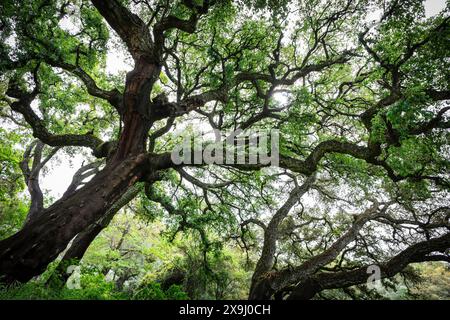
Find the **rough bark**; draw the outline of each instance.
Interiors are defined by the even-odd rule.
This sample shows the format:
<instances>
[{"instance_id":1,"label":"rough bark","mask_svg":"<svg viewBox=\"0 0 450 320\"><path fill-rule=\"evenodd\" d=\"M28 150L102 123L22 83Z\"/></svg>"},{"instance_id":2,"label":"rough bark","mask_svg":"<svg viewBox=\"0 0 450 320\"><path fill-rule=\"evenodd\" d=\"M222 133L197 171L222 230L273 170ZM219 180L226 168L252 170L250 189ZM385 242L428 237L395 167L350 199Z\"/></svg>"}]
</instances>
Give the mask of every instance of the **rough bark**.
<instances>
[{"instance_id":1,"label":"rough bark","mask_svg":"<svg viewBox=\"0 0 450 320\"><path fill-rule=\"evenodd\" d=\"M313 298L318 293L323 290L328 289L345 288L351 286L365 283L370 275L367 272L367 266L355 270L332 273L319 273L304 280L297 284L288 299L293 300L304 300ZM436 251L446 251L450 246L450 232L440 237L417 243L407 248L386 262L379 265L381 273L381 278L388 278L393 276L402 271L408 264L416 262L435 261L436 256L433 255L429 256L430 253ZM445 260L447 256L441 254L440 259Z\"/></svg>"},{"instance_id":2,"label":"rough bark","mask_svg":"<svg viewBox=\"0 0 450 320\"><path fill-rule=\"evenodd\" d=\"M66 271L69 265L77 264L82 258L90 245L100 232L107 227L117 212L128 203L137 196L137 195L143 188L143 183L137 183L126 191L120 199L109 209L101 220L93 224L81 232L72 240L70 245L53 273L46 283L52 286L57 286L64 285L70 275Z\"/></svg>"},{"instance_id":3,"label":"rough bark","mask_svg":"<svg viewBox=\"0 0 450 320\"><path fill-rule=\"evenodd\" d=\"M159 76L162 63L162 52L164 48L164 33L175 28L184 32L194 33L198 19L216 1L206 1L200 6L191 1L182 1L192 11L187 21L168 15L155 24L152 32L150 27L117 0L104 1L91 0L95 7L124 42L134 60L135 68L127 75L124 93L102 90L88 74L78 66L44 57L32 55L26 58L64 69L77 77L85 84L89 94L109 101L118 111L125 125L118 142L104 142L92 134L54 134L46 127L46 123L31 109L31 102L40 92L35 69L36 88L30 93L21 93L19 86L9 85L7 95L16 99L10 104L12 111L21 113L33 131L33 135L49 146L81 146L91 148L98 157L108 156L106 167L80 189L74 188L47 209L43 209L39 197L31 213L39 213L38 219L33 219L18 233L0 243L0 281L11 282L15 280L25 281L38 274L60 253L75 236L79 235L79 245L72 248L79 255L99 231L95 225L136 181L145 180L158 169L169 168L170 154L145 155L145 146L150 126L156 120L175 117L199 108L209 101L226 100L229 89L244 81L255 83L261 81L273 86L290 85L311 73L321 71L334 65L346 63L353 55L349 51L315 64L305 59L301 66L292 68L281 78L276 78L273 67L268 72L242 72L220 86L198 95L184 98L175 104L150 103L150 94L154 83ZM409 177L397 175L379 156L383 153L381 145L370 141L365 145L332 139L318 143L304 160L280 155L280 167L296 172L309 175L316 171L323 157L330 153L340 153L364 160L368 163L384 167L392 180L396 181ZM401 59L392 64L383 61L365 39L369 29L362 33L359 39L364 48L392 79L387 87L389 94L358 116L367 129L367 133L371 134L371 121L378 112L402 98L400 66L412 56L416 50L428 42L431 36L442 31L445 25L441 24L427 38L410 46ZM266 296L293 281L306 281L321 266L334 259L335 255L358 231L354 229L326 253L313 258L313 264L298 266L294 275L284 270L274 280L261 281L262 296ZM265 243L266 253L257 268L257 274L262 275L272 265L276 236L269 232ZM436 127L449 127L443 116L448 109L444 108L435 118L412 131L412 135L425 133ZM264 109L263 113L258 113L240 126L244 128L267 117L275 117L276 109ZM427 90L428 95L435 100L448 99L448 91ZM292 205L290 201L276 216L282 219ZM235 165L240 169L260 169L262 165ZM267 229L276 231L278 223L276 219ZM8 63L13 69L19 65L7 58ZM334 23L336 16L326 19L326 24ZM274 53L276 65L279 61L279 46L278 54ZM390 9L381 20L392 14ZM33 183L29 185L33 191L37 190Z\"/></svg>"},{"instance_id":4,"label":"rough bark","mask_svg":"<svg viewBox=\"0 0 450 320\"><path fill-rule=\"evenodd\" d=\"M127 74L125 88L122 101L124 127L114 154L109 158L105 167L90 181L81 188L55 202L51 207L40 211L40 219L32 221L16 234L0 242L0 282L11 283L15 281L25 282L44 271L47 265L56 258L59 253L65 249L70 241L78 234L103 217L111 206L132 186L138 181L147 177L147 173L153 171L149 166L149 156L145 154L145 147L148 131L152 123L148 116L148 108L151 89L159 74L161 68L152 56L151 46L152 42L148 28L143 21L116 1L92 1L99 11L127 45L135 61L134 69ZM19 100L11 104L12 109L23 114L27 122L32 126L34 135L49 145L74 145L87 146L96 151L103 141L91 135L53 135L48 131L43 122L31 109L30 104L39 92L39 84L36 76L36 88L30 93L21 92L18 86L12 86L7 94Z\"/></svg>"},{"instance_id":5,"label":"rough bark","mask_svg":"<svg viewBox=\"0 0 450 320\"><path fill-rule=\"evenodd\" d=\"M129 158L121 162L116 162L109 164L90 181L86 185L69 196L58 201L42 212L39 219L32 221L16 234L0 242L0 269L1 281L5 283L11 283L15 281L25 282L44 271L47 265L56 258L59 253L63 250L74 236L102 217L112 204L116 202L128 188L134 184L143 174L148 158L143 154Z\"/></svg>"},{"instance_id":6,"label":"rough bark","mask_svg":"<svg viewBox=\"0 0 450 320\"><path fill-rule=\"evenodd\" d=\"M23 159L20 164L20 165L28 191L30 195L30 207L25 221L25 225L38 217L44 206L44 197L39 183L40 171L59 149L55 147L46 158L42 161L42 153L45 145L40 141L36 140L27 147L24 153ZM29 166L31 161L31 167Z\"/></svg>"},{"instance_id":7,"label":"rough bark","mask_svg":"<svg viewBox=\"0 0 450 320\"><path fill-rule=\"evenodd\" d=\"M284 269L271 273L269 268L265 274L261 274L259 278L253 279L252 288L250 292L249 298L253 300L265 299L269 299L277 292L284 289L289 286L299 282L305 281L305 286L310 286L309 277L322 267L333 261L346 246L356 238L359 232L367 221L376 217L379 209L379 203L375 202L372 206L359 215L347 232L337 239L328 249L306 261L297 267ZM381 211L383 212L386 208L385 206Z\"/></svg>"},{"instance_id":8,"label":"rough bark","mask_svg":"<svg viewBox=\"0 0 450 320\"><path fill-rule=\"evenodd\" d=\"M249 299L258 299L259 293L261 290L265 292L270 290L263 284L260 283L265 281L265 275L272 269L276 250L276 242L278 238L278 229L280 224L289 213L292 208L309 189L314 181L316 176L311 174L301 186L296 186L290 194L286 202L276 212L264 230L264 241L261 255L258 261L253 274L252 279L249 297ZM264 289L260 288L261 284Z\"/></svg>"}]
</instances>

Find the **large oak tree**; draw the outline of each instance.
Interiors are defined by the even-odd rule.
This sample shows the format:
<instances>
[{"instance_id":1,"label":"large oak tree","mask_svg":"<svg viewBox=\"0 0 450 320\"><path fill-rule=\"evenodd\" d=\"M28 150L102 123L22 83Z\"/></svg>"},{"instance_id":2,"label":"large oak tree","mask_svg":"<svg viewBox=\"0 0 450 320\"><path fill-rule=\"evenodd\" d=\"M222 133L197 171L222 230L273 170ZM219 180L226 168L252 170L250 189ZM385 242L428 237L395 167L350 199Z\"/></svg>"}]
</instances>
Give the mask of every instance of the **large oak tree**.
<instances>
[{"instance_id":1,"label":"large oak tree","mask_svg":"<svg viewBox=\"0 0 450 320\"><path fill-rule=\"evenodd\" d=\"M193 0L171 1L64 0L4 1L0 5L0 49L2 140L3 148L16 143L24 150L20 168L30 195L29 213L21 230L0 242L0 278L3 283L24 282L39 274L69 246L62 260L81 259L89 245L120 208L140 193L165 210L174 234L191 230L197 234L205 252L222 243L234 241L256 262L249 293L250 299L273 298L308 299L327 289L345 288L367 282L367 266L377 264L384 279L402 272L411 263L449 259L450 237L448 187L449 148L448 141L450 25L448 8L433 17L425 17L423 1L370 0L234 1ZM222 130L280 129L280 160L277 167L260 164L173 164L170 154L180 140L176 133L196 131L200 128ZM60 152L83 154L88 161L77 173L62 197L47 206L39 182L40 173L51 158ZM132 62L132 71L114 76L106 72L107 56L125 51ZM10 178L12 169L2 166L2 174Z\"/></svg>"}]
</instances>

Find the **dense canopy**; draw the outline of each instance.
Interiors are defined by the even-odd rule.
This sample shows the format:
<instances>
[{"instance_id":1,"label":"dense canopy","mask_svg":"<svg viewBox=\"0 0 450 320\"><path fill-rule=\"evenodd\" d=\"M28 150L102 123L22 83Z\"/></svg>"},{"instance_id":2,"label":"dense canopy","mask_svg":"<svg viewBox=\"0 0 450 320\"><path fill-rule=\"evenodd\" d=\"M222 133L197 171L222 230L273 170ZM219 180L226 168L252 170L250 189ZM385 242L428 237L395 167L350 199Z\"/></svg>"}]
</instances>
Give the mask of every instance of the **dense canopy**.
<instances>
[{"instance_id":1,"label":"dense canopy","mask_svg":"<svg viewBox=\"0 0 450 320\"><path fill-rule=\"evenodd\" d=\"M215 298L286 299L387 297L406 288L408 296L421 295L410 287L422 273L437 280L437 298L448 298L450 251L449 149L450 4L437 14L425 15L424 0L300 0L296 1L132 0L2 0L0 8L0 281L7 289L0 296L13 296L16 283L36 283L50 291L61 287L80 260L85 279L108 286L116 299L131 291L132 298ZM176 163L171 156L186 135L205 132L208 140L196 152L205 150L214 140L213 129L220 134L215 138L226 145L232 132L278 132L279 149L271 152L280 159L271 165L258 158L256 162ZM40 185L60 163L66 166L71 158L84 159L56 200ZM383 280L384 289L370 287L373 276Z\"/></svg>"}]
</instances>

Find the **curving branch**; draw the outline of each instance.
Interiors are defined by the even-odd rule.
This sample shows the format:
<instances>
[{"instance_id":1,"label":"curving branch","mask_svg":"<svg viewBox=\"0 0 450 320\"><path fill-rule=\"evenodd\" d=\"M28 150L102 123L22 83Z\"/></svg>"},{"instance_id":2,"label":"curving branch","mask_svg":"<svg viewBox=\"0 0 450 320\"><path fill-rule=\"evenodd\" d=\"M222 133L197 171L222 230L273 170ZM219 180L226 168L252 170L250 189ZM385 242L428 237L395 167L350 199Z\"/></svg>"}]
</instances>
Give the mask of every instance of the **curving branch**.
<instances>
[{"instance_id":1,"label":"curving branch","mask_svg":"<svg viewBox=\"0 0 450 320\"><path fill-rule=\"evenodd\" d=\"M344 52L328 59L324 61L313 64L308 64L300 67L290 68L283 77L277 78L272 74L249 72L240 72L219 87L197 94L189 96L175 103L169 102L167 99L154 101L150 104L148 109L150 113L149 116L153 121L164 119L170 117L178 117L186 114L194 110L198 110L210 101L217 101L225 103L228 99L229 91L244 82L256 83L256 81L263 81L271 84L273 89L278 86L285 86L294 84L297 80L306 76L314 72L318 72L335 65L344 63L349 61L354 54L352 51L344 51ZM247 128L252 124L266 117L280 118L273 110L265 109L261 112L242 125L243 128ZM270 93L267 98L271 95Z\"/></svg>"},{"instance_id":2,"label":"curving branch","mask_svg":"<svg viewBox=\"0 0 450 320\"><path fill-rule=\"evenodd\" d=\"M437 113L435 117L432 118L432 119L425 123L423 123L417 127L410 130L409 133L414 135L426 133L430 132L432 129L437 128L450 128L450 124L447 120L447 122L443 122L442 119L443 119L446 112L450 110L450 107L444 107Z\"/></svg>"},{"instance_id":3,"label":"curving branch","mask_svg":"<svg viewBox=\"0 0 450 320\"><path fill-rule=\"evenodd\" d=\"M178 208L171 203L170 198L159 193L153 185L148 182L145 186L145 194L149 200L160 204L169 215L182 217L179 223L179 228L173 236L179 231L187 229L191 229L197 231L204 247L204 253L205 265L208 266L207 260L206 253L209 248L211 244L209 240L206 232L202 226L191 221L189 221L189 212L182 209Z\"/></svg>"},{"instance_id":4,"label":"curving branch","mask_svg":"<svg viewBox=\"0 0 450 320\"><path fill-rule=\"evenodd\" d=\"M152 51L153 43L150 32L145 22L140 19L136 14L134 14L117 0L104 1L102 0L92 0L92 2L99 12L106 20L111 27L116 31L119 36L126 44L130 53L135 60L136 61L142 58L146 59L155 60Z\"/></svg>"},{"instance_id":5,"label":"curving branch","mask_svg":"<svg viewBox=\"0 0 450 320\"><path fill-rule=\"evenodd\" d=\"M164 46L164 32L173 29L177 29L184 32L192 34L196 31L197 23L201 15L208 13L209 7L216 1L206 0L202 1L202 5L198 5L192 1L184 0L183 4L191 10L191 14L188 20L184 20L179 18L173 15L168 15L167 17L163 17L158 23L156 23L153 29L154 41L154 50L157 56L160 57Z\"/></svg>"},{"instance_id":6,"label":"curving branch","mask_svg":"<svg viewBox=\"0 0 450 320\"><path fill-rule=\"evenodd\" d=\"M24 223L26 224L36 219L36 218L44 207L44 199L42 191L40 187L39 178L41 170L50 159L55 155L59 148L53 148L46 157L42 159L43 150L45 145L41 141L37 140L31 143L26 149L23 156L23 159L20 163L20 167L22 171L27 188L30 195L30 207ZM30 161L31 163L31 169L30 166Z\"/></svg>"},{"instance_id":7,"label":"curving branch","mask_svg":"<svg viewBox=\"0 0 450 320\"><path fill-rule=\"evenodd\" d=\"M267 227L264 222L258 219L252 218L248 219L247 219L240 224L241 227L244 227L250 224L251 223L256 225L263 229L264 233L265 232L267 231Z\"/></svg>"},{"instance_id":8,"label":"curving branch","mask_svg":"<svg viewBox=\"0 0 450 320\"><path fill-rule=\"evenodd\" d=\"M286 217L292 208L311 187L315 180L315 174L310 175L302 185L297 185L290 193L288 198L282 206L275 213L268 224L263 228L264 232L264 239L262 251L259 259L256 265L252 278L252 286L251 284L249 299L257 299L260 293L261 283L265 289L266 287L265 282L261 280L267 272L268 272L272 269L276 250L276 243L279 236L279 228L280 224Z\"/></svg>"},{"instance_id":9,"label":"curving branch","mask_svg":"<svg viewBox=\"0 0 450 320\"><path fill-rule=\"evenodd\" d=\"M207 189L211 189L222 188L230 185L234 183L231 181L227 181L220 183L211 183L203 182L192 176L188 173L181 167L180 168L176 168L176 169L182 178L186 179L188 181L192 184L201 188L205 190Z\"/></svg>"},{"instance_id":10,"label":"curving branch","mask_svg":"<svg viewBox=\"0 0 450 320\"><path fill-rule=\"evenodd\" d=\"M264 274L259 274L250 296L250 299L268 299L275 293L291 285L302 281L318 271L321 267L325 266L334 260L345 247L350 243L355 240L359 232L365 224L387 209L387 205L380 209L380 204L375 200L373 205L357 216L350 228L327 249L321 253L312 257L302 264L296 267L283 269L279 271L270 272L270 275ZM270 271L271 265L266 271L266 273Z\"/></svg>"},{"instance_id":11,"label":"curving branch","mask_svg":"<svg viewBox=\"0 0 450 320\"><path fill-rule=\"evenodd\" d=\"M31 107L31 103L34 99L37 93L37 92L28 93L21 90L15 84L10 83L6 94L18 100L10 103L10 107L14 111L22 114L25 120L31 127L33 131L33 136L37 138L47 145L55 147L70 146L78 146L87 147L94 150L104 142L97 137L91 134L65 134L59 135L51 134L46 127L44 121L38 117ZM101 157L106 155L97 154Z\"/></svg>"},{"instance_id":12,"label":"curving branch","mask_svg":"<svg viewBox=\"0 0 450 320\"><path fill-rule=\"evenodd\" d=\"M121 198L114 203L100 220L91 225L75 236L72 240L55 270L47 281L46 284L50 286L58 287L65 284L70 275L67 272L67 268L71 265L77 264L82 258L92 242L98 235L101 231L107 227L117 212L136 197L143 189L144 185L143 183L137 183L131 187L123 194Z\"/></svg>"},{"instance_id":13,"label":"curving branch","mask_svg":"<svg viewBox=\"0 0 450 320\"><path fill-rule=\"evenodd\" d=\"M445 252L450 246L450 232L437 238L417 243L405 249L389 260L379 265L381 272L381 278L388 278L393 276L402 271L408 264L412 263L430 261L449 261L448 255L443 255L430 254L434 252ZM288 299L304 300L313 298L316 294L323 290L328 289L343 288L355 285L366 283L369 275L367 272L368 265L355 270L332 273L319 273L308 278L297 284Z\"/></svg>"},{"instance_id":14,"label":"curving branch","mask_svg":"<svg viewBox=\"0 0 450 320\"><path fill-rule=\"evenodd\" d=\"M118 112L120 115L122 112L122 103L123 97L121 93L116 89L110 90L105 90L98 87L94 79L84 70L80 66L74 65L61 61L54 60L49 57L44 57L43 60L48 64L54 67L60 68L76 76L83 82L86 87L88 93L93 96L103 99L109 102Z\"/></svg>"}]
</instances>

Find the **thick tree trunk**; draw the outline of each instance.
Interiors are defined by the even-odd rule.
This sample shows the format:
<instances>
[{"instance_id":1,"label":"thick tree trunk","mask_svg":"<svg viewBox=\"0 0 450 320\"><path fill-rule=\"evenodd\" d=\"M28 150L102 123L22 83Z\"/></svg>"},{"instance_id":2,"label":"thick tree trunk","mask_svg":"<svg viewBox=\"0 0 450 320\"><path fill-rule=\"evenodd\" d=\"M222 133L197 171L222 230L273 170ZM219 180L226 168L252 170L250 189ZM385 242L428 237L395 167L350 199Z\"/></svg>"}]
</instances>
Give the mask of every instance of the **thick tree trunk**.
<instances>
[{"instance_id":1,"label":"thick tree trunk","mask_svg":"<svg viewBox=\"0 0 450 320\"><path fill-rule=\"evenodd\" d=\"M149 63L142 59L136 62L135 69L127 74L126 85L127 90L124 94L124 110L123 115L124 128L119 141L118 149L113 159L122 159L127 157L132 154L138 154L142 152L146 149L145 145L147 140L148 132L152 124L149 117L150 112L149 107L151 88L159 75L160 71L160 67Z\"/></svg>"},{"instance_id":2,"label":"thick tree trunk","mask_svg":"<svg viewBox=\"0 0 450 320\"><path fill-rule=\"evenodd\" d=\"M109 164L82 188L78 190L71 195L56 202L42 213L39 219L32 221L16 234L0 242L0 281L8 284L16 281L25 282L44 271L48 264L54 260L60 252L64 250L68 244L75 236L100 219L107 211L124 193L130 187L144 174L147 162L147 158L143 153L121 161L115 161Z\"/></svg>"},{"instance_id":3,"label":"thick tree trunk","mask_svg":"<svg viewBox=\"0 0 450 320\"><path fill-rule=\"evenodd\" d=\"M60 252L64 250L72 239L78 234L103 217L111 206L132 186L144 175L148 178L148 157L145 153L145 147L149 129L152 123L149 116L150 91L160 72L160 66L150 62L149 58L137 53L134 56L135 68L127 74L125 90L123 97L123 104L121 109L124 128L119 141L117 149L108 162L104 169L83 187L68 196L61 199L48 208L39 212L39 218L28 223L16 234L0 242L0 282L9 283L16 281L25 282L44 271L48 264L54 260ZM106 3L102 2L97 4L101 7ZM92 240L86 237L86 241Z\"/></svg>"},{"instance_id":4,"label":"thick tree trunk","mask_svg":"<svg viewBox=\"0 0 450 320\"><path fill-rule=\"evenodd\" d=\"M47 279L46 285L56 288L63 287L67 281L71 274L67 272L69 266L73 265L77 265L85 253L92 242L97 236L104 228L99 224L94 224L89 227L85 230L78 234L73 240L70 246L48 280Z\"/></svg>"},{"instance_id":5,"label":"thick tree trunk","mask_svg":"<svg viewBox=\"0 0 450 320\"><path fill-rule=\"evenodd\" d=\"M53 273L47 282L47 285L58 287L65 284L70 275L67 273L67 269L70 265L77 264L82 258L92 242L102 230L106 228L119 210L133 199L134 199L139 192L143 187L143 183L137 183L126 191L124 195L107 211L105 215L100 221L96 222L77 235L71 242L70 246L67 250Z\"/></svg>"}]
</instances>

